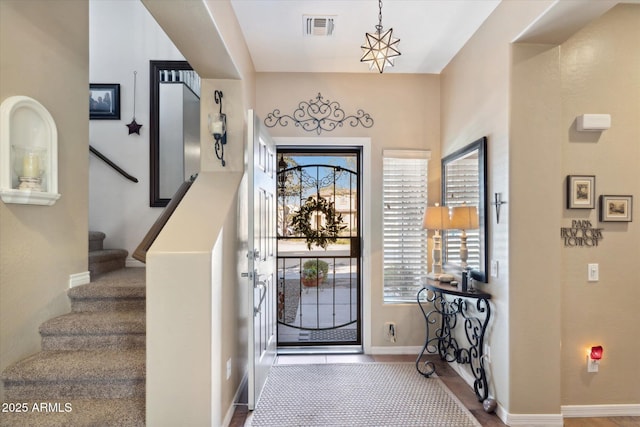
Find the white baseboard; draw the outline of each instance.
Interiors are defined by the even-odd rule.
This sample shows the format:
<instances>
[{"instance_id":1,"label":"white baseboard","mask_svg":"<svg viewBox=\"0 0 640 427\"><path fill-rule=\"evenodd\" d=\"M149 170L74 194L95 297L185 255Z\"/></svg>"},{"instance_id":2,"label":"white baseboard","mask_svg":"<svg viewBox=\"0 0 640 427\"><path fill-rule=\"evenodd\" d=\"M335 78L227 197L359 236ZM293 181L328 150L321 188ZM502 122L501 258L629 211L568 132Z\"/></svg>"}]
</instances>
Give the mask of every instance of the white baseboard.
<instances>
[{"instance_id":1,"label":"white baseboard","mask_svg":"<svg viewBox=\"0 0 640 427\"><path fill-rule=\"evenodd\" d=\"M566 418L572 418L579 417L583 418L598 417L634 416L640 416L640 404L611 404L607 405L565 405L561 406L562 415Z\"/></svg>"},{"instance_id":2,"label":"white baseboard","mask_svg":"<svg viewBox=\"0 0 640 427\"><path fill-rule=\"evenodd\" d=\"M128 257L125 261L125 266L128 267L146 267L146 264L139 261L133 258Z\"/></svg>"},{"instance_id":3,"label":"white baseboard","mask_svg":"<svg viewBox=\"0 0 640 427\"><path fill-rule=\"evenodd\" d=\"M226 427L230 425L232 419L236 409L236 406L243 405L239 401L244 389L247 387L248 379L248 375L245 370L245 373L236 391L231 405L228 409L224 418L222 425L224 427Z\"/></svg>"},{"instance_id":4,"label":"white baseboard","mask_svg":"<svg viewBox=\"0 0 640 427\"><path fill-rule=\"evenodd\" d=\"M90 271L86 271L81 273L71 274L69 276L69 288L71 288L82 285L90 283Z\"/></svg>"},{"instance_id":5,"label":"white baseboard","mask_svg":"<svg viewBox=\"0 0 640 427\"><path fill-rule=\"evenodd\" d=\"M562 414L507 414L503 422L509 426L543 427L562 427L564 423Z\"/></svg>"},{"instance_id":6,"label":"white baseboard","mask_svg":"<svg viewBox=\"0 0 640 427\"><path fill-rule=\"evenodd\" d=\"M421 350L422 350L422 346L376 346L370 348L370 354L375 355L415 355L417 359L417 357Z\"/></svg>"}]
</instances>

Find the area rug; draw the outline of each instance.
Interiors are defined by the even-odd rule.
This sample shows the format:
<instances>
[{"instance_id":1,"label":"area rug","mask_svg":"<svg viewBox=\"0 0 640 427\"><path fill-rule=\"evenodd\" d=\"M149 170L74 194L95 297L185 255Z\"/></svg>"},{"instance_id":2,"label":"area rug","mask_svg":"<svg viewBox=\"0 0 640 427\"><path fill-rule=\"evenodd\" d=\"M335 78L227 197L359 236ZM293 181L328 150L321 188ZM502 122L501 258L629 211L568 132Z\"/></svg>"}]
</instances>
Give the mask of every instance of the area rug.
<instances>
[{"instance_id":1,"label":"area rug","mask_svg":"<svg viewBox=\"0 0 640 427\"><path fill-rule=\"evenodd\" d=\"M253 427L303 427L328 426L343 427L351 426L374 427L392 426L441 427L477 427L482 426L438 378L425 378L416 371L414 363L366 363L361 364L332 364L280 365L272 368L256 408L250 418L249 425Z\"/></svg>"}]
</instances>

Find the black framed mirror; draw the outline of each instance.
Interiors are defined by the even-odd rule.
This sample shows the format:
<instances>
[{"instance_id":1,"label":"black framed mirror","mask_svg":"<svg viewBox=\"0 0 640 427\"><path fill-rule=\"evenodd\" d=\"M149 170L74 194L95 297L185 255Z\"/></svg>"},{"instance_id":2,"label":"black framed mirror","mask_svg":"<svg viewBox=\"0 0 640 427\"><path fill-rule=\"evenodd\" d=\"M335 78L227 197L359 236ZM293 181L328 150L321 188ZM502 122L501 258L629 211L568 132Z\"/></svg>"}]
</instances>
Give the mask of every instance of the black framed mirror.
<instances>
[{"instance_id":1,"label":"black framed mirror","mask_svg":"<svg viewBox=\"0 0 640 427\"><path fill-rule=\"evenodd\" d=\"M178 188L194 174L199 171L200 150L199 135L200 113L200 79L187 61L154 61L150 62L150 201L150 207L166 207Z\"/></svg>"},{"instance_id":2,"label":"black framed mirror","mask_svg":"<svg viewBox=\"0 0 640 427\"><path fill-rule=\"evenodd\" d=\"M464 205L477 207L478 219L478 229L466 230L468 254L467 264L474 279L486 283L488 279L488 229L487 224L488 214L487 191L487 138L483 137L443 158L441 163L442 185L442 205L452 207ZM461 259L461 230L445 230L443 233L442 246L443 270L449 273L460 275L464 264Z\"/></svg>"}]
</instances>

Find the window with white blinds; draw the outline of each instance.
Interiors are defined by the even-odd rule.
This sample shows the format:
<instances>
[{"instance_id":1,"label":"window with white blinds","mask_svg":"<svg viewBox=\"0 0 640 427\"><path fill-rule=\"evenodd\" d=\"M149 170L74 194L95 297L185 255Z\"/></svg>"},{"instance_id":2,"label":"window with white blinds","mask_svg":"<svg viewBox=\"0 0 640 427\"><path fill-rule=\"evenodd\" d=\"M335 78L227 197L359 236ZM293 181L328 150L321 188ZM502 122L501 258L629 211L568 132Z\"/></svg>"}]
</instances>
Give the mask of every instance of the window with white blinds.
<instances>
[{"instance_id":1,"label":"window with white blinds","mask_svg":"<svg viewBox=\"0 0 640 427\"><path fill-rule=\"evenodd\" d=\"M423 286L422 281L428 272L427 259L427 233L422 227L423 214L427 203L427 179L429 151L385 150L383 154L383 264L384 274L383 285L385 302L415 302L417 293Z\"/></svg>"},{"instance_id":2,"label":"window with white blinds","mask_svg":"<svg viewBox=\"0 0 640 427\"><path fill-rule=\"evenodd\" d=\"M479 206L479 163L476 153L474 156L457 160L446 165L446 185L447 193L445 201L446 206L452 207L461 206L464 202L468 206ZM460 264L460 240L461 230L446 230L443 234L443 253L445 262L450 263ZM479 230L466 230L468 254L467 264L475 269L480 269L480 251Z\"/></svg>"}]
</instances>

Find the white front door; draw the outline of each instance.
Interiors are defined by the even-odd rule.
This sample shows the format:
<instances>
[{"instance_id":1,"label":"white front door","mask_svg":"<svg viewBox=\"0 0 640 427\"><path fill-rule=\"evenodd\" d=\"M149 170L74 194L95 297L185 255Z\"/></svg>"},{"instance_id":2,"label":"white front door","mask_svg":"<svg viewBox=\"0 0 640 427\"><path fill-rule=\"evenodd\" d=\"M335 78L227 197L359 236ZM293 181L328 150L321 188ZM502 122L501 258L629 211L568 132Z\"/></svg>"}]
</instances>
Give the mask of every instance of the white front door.
<instances>
[{"instance_id":1,"label":"white front door","mask_svg":"<svg viewBox=\"0 0 640 427\"><path fill-rule=\"evenodd\" d=\"M253 322L249 326L248 407L251 411L255 408L271 367L275 359L277 347L276 336L276 221L275 209L276 197L276 145L252 109L248 111L248 138L249 142L248 159L249 248L248 252L249 266L249 286L254 290L249 292L249 309L253 316Z\"/></svg>"}]
</instances>

